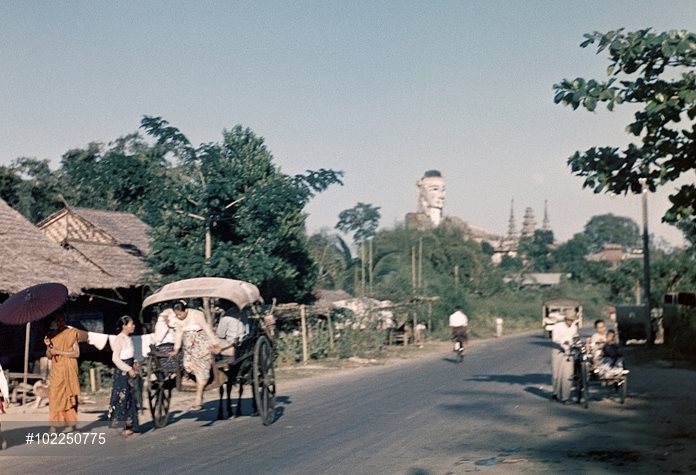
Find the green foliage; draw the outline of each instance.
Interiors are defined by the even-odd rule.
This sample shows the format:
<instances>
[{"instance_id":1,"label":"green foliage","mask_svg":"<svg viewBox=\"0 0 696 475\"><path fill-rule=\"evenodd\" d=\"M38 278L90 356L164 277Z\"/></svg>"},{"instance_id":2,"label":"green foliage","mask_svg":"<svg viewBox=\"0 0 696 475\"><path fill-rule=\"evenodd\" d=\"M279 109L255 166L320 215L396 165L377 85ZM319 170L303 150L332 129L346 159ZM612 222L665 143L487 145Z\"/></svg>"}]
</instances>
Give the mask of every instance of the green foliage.
<instances>
[{"instance_id":1,"label":"green foliage","mask_svg":"<svg viewBox=\"0 0 696 475\"><path fill-rule=\"evenodd\" d=\"M591 241L587 234L583 233L577 233L568 241L558 246L555 252L555 259L561 269L567 272L573 272L579 266L586 262L585 257L589 254L590 250Z\"/></svg>"},{"instance_id":2,"label":"green foliage","mask_svg":"<svg viewBox=\"0 0 696 475\"><path fill-rule=\"evenodd\" d=\"M530 270L537 272L548 272L554 267L554 260L551 250L554 240L553 232L549 230L535 230L534 235L530 237L524 237L520 239L519 252L523 256L530 261Z\"/></svg>"},{"instance_id":3,"label":"green foliage","mask_svg":"<svg viewBox=\"0 0 696 475\"><path fill-rule=\"evenodd\" d=\"M90 388L90 379L89 372L92 368L97 369L100 378L99 385L100 388L108 388L112 386L113 380L113 369L110 367L100 362L94 361L81 361L79 368L79 379L80 387L86 390Z\"/></svg>"},{"instance_id":4,"label":"green foliage","mask_svg":"<svg viewBox=\"0 0 696 475\"><path fill-rule=\"evenodd\" d=\"M70 205L89 208L130 212L140 217L149 224L156 225L160 223L162 205L173 186L172 179L165 156L166 150L158 146L150 146L137 134L130 134L116 140L107 148L97 143L91 143L84 149L74 149L67 152L62 156L60 173L66 199Z\"/></svg>"},{"instance_id":5,"label":"green foliage","mask_svg":"<svg viewBox=\"0 0 696 475\"><path fill-rule=\"evenodd\" d=\"M589 239L589 252L593 253L601 250L604 244L621 244L624 250L634 248L640 244L640 235L639 226L631 218L618 216L608 214L593 216L586 224L584 228L584 233Z\"/></svg>"},{"instance_id":6,"label":"green foliage","mask_svg":"<svg viewBox=\"0 0 696 475\"><path fill-rule=\"evenodd\" d=\"M352 258L346 245L347 258L340 245L340 238L334 235L330 235L328 231L323 230L309 237L308 242L308 249L317 270L317 281L316 286L320 289L336 289L341 288L346 270L351 264Z\"/></svg>"},{"instance_id":7,"label":"green foliage","mask_svg":"<svg viewBox=\"0 0 696 475\"><path fill-rule=\"evenodd\" d=\"M31 158L18 158L12 162L11 167L0 167L0 197L32 222L37 223L59 209L63 207L62 194L63 188L60 178L57 173L51 171L48 165L48 160L38 160Z\"/></svg>"},{"instance_id":8,"label":"green foliage","mask_svg":"<svg viewBox=\"0 0 696 475\"><path fill-rule=\"evenodd\" d=\"M168 280L199 276L233 277L258 284L263 295L283 301L301 301L307 299L315 287L316 269L307 249L304 208L313 196L333 184L340 184L341 173L330 170L309 171L304 175L286 176L276 167L263 139L255 135L250 129L239 126L224 131L222 143L203 144L194 150L186 137L161 118L144 117L141 126L157 139L157 145L177 156L174 170L175 178L161 217L161 224L154 229L153 253L149 261L153 268ZM212 254L206 258L206 230L212 241Z\"/></svg>"},{"instance_id":9,"label":"green foliage","mask_svg":"<svg viewBox=\"0 0 696 475\"><path fill-rule=\"evenodd\" d=\"M606 33L595 32L586 35L582 47L596 45L598 54L607 51L610 62L607 72L609 79L604 82L580 78L562 81L554 86L555 102L594 111L598 103L605 102L609 110L622 103L638 104L639 109L634 115L634 121L627 126L627 132L638 139L623 150L613 147L593 147L583 152L577 152L567 160L574 174L585 177L583 186L591 188L597 193L604 191L618 194L630 192L641 193L640 179L645 178L651 191L677 179L685 173L692 173L696 166L696 73L696 35L682 30L656 33L648 29L630 32L620 29ZM671 223L681 223L680 229L692 233L696 227L696 185L684 184L670 198L672 205L662 219Z\"/></svg>"},{"instance_id":10,"label":"green foliage","mask_svg":"<svg viewBox=\"0 0 696 475\"><path fill-rule=\"evenodd\" d=\"M346 233L354 232L353 239L356 244L364 242L367 239L373 238L378 227L380 216L379 207L375 207L370 204L359 202L352 208L344 210L339 213L339 220L334 228L340 231Z\"/></svg>"}]
</instances>

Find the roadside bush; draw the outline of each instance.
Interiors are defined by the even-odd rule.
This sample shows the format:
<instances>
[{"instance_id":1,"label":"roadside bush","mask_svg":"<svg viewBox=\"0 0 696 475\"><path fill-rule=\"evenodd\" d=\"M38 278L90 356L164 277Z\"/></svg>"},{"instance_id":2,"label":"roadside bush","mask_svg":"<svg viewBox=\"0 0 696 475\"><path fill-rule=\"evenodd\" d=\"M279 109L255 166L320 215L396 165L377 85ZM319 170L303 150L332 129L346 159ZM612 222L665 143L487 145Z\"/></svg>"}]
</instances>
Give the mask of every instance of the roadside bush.
<instances>
[{"instance_id":1,"label":"roadside bush","mask_svg":"<svg viewBox=\"0 0 696 475\"><path fill-rule=\"evenodd\" d=\"M100 362L90 361L83 361L79 367L79 374L78 374L80 386L81 388L90 389L90 384L89 373L91 368L97 369L100 377L99 384L101 388L110 388L112 384L112 368Z\"/></svg>"}]
</instances>

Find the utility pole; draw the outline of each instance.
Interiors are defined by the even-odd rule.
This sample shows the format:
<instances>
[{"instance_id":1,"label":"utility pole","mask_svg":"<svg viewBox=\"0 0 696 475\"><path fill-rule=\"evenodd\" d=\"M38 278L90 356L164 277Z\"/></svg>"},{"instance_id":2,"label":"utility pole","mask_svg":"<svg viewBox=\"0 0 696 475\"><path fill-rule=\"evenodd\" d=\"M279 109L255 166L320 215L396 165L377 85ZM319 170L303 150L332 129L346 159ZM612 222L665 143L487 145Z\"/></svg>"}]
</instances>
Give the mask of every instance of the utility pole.
<instances>
[{"instance_id":1,"label":"utility pole","mask_svg":"<svg viewBox=\"0 0 696 475\"><path fill-rule=\"evenodd\" d=\"M649 246L648 219L648 192L649 190L646 178L640 178L639 181L642 188L641 192L642 198L643 244L643 302L647 313L647 317L650 318L650 269ZM652 329L648 336L648 342L652 342Z\"/></svg>"},{"instance_id":2,"label":"utility pole","mask_svg":"<svg viewBox=\"0 0 696 475\"><path fill-rule=\"evenodd\" d=\"M369 261L368 270L368 287L369 295L373 297L373 242L374 238L371 238L368 242L369 247L368 248L368 263Z\"/></svg>"}]
</instances>

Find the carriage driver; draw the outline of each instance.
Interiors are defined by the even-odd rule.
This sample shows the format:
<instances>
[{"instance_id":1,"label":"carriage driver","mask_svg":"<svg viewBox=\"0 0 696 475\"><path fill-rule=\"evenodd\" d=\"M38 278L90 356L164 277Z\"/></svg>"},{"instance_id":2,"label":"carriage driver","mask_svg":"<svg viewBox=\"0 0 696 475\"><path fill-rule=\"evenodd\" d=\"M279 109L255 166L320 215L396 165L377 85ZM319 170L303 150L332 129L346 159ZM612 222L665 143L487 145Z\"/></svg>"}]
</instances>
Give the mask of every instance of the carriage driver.
<instances>
[{"instance_id":1,"label":"carriage driver","mask_svg":"<svg viewBox=\"0 0 696 475\"><path fill-rule=\"evenodd\" d=\"M233 303L230 307L220 319L216 333L217 337L221 339L220 343L221 349L220 354L224 356L235 357L235 346L249 334L249 326L246 312L239 310Z\"/></svg>"}]
</instances>

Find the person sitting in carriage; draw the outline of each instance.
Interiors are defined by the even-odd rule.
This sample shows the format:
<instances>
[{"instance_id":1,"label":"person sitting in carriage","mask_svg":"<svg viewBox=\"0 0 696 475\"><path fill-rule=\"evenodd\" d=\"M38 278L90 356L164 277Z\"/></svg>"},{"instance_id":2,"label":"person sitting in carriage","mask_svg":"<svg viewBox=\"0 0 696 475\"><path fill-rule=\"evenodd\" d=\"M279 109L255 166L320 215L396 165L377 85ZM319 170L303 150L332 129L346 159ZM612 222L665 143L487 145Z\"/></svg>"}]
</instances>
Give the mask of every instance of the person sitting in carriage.
<instances>
[{"instance_id":1,"label":"person sitting in carriage","mask_svg":"<svg viewBox=\"0 0 696 475\"><path fill-rule=\"evenodd\" d=\"M221 339L221 349L220 354L226 357L234 357L236 352L236 347L249 333L249 327L247 314L232 304L223 315L220 319L216 332L217 337Z\"/></svg>"},{"instance_id":2,"label":"person sitting in carriage","mask_svg":"<svg viewBox=\"0 0 696 475\"><path fill-rule=\"evenodd\" d=\"M607 379L616 378L628 373L628 370L624 369L623 358L619 346L615 340L616 335L614 330L608 330L606 333L606 341L603 347L601 362L596 368L600 377Z\"/></svg>"},{"instance_id":3,"label":"person sitting in carriage","mask_svg":"<svg viewBox=\"0 0 696 475\"><path fill-rule=\"evenodd\" d=\"M153 340L158 352L168 354L173 351L175 344L176 333L179 320L177 319L173 309L167 308L160 313L154 328L154 333ZM160 363L163 368L173 372L177 370L177 358L180 367L182 363L181 353L176 357L172 357L162 358Z\"/></svg>"},{"instance_id":4,"label":"person sitting in carriage","mask_svg":"<svg viewBox=\"0 0 696 475\"><path fill-rule=\"evenodd\" d=\"M595 368L601 365L603 356L603 349L606 342L606 335L607 329L604 320L599 319L594 322L595 333L591 336L590 341L589 350L592 357L592 363Z\"/></svg>"}]
</instances>

